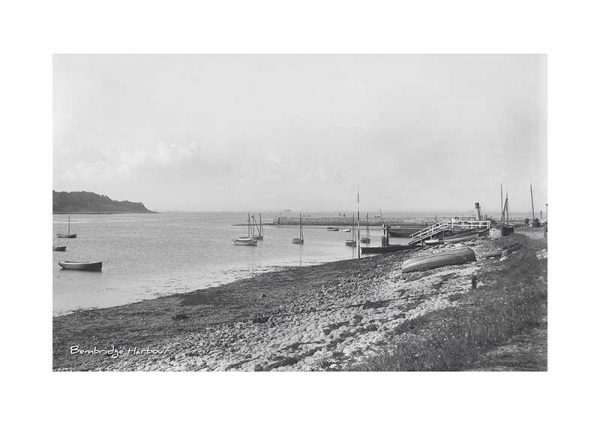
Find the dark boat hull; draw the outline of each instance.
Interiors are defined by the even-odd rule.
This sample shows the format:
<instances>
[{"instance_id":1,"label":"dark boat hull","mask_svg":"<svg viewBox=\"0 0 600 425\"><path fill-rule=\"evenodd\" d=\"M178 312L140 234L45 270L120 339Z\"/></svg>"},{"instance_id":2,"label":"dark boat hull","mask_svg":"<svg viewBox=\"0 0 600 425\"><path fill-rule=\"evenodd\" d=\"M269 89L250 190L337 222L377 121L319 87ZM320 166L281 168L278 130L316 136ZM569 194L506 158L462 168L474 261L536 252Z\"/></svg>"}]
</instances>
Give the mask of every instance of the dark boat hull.
<instances>
[{"instance_id":1,"label":"dark boat hull","mask_svg":"<svg viewBox=\"0 0 600 425\"><path fill-rule=\"evenodd\" d=\"M102 262L78 262L62 261L58 262L62 269L66 270L89 271L101 271L102 267Z\"/></svg>"},{"instance_id":2,"label":"dark boat hull","mask_svg":"<svg viewBox=\"0 0 600 425\"><path fill-rule=\"evenodd\" d=\"M57 237L60 238L76 238L77 236L77 234L57 234Z\"/></svg>"},{"instance_id":3,"label":"dark boat hull","mask_svg":"<svg viewBox=\"0 0 600 425\"><path fill-rule=\"evenodd\" d=\"M66 246L53 246L53 251L58 251L62 252L66 251Z\"/></svg>"},{"instance_id":4,"label":"dark boat hull","mask_svg":"<svg viewBox=\"0 0 600 425\"><path fill-rule=\"evenodd\" d=\"M385 253L401 251L416 249L421 247L411 245L391 245L384 247L361 247L361 254L368 254Z\"/></svg>"}]
</instances>

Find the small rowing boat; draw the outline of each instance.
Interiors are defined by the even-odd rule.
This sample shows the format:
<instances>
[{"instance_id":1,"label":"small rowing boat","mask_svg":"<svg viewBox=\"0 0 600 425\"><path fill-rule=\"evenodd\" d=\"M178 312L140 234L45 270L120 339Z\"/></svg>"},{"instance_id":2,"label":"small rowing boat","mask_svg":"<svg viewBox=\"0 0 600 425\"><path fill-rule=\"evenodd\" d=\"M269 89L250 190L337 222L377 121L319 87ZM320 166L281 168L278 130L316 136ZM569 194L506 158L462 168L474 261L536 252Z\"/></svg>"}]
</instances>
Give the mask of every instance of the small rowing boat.
<instances>
[{"instance_id":1,"label":"small rowing boat","mask_svg":"<svg viewBox=\"0 0 600 425\"><path fill-rule=\"evenodd\" d=\"M52 250L54 251L58 251L62 252L66 251L66 246L53 246Z\"/></svg>"},{"instance_id":2,"label":"small rowing boat","mask_svg":"<svg viewBox=\"0 0 600 425\"><path fill-rule=\"evenodd\" d=\"M327 231L339 231L339 228L337 227L329 226L328 228L327 226Z\"/></svg>"},{"instance_id":3,"label":"small rowing boat","mask_svg":"<svg viewBox=\"0 0 600 425\"><path fill-rule=\"evenodd\" d=\"M101 271L102 267L102 262L87 262L65 261L59 261L58 263L62 269L68 270L89 271Z\"/></svg>"},{"instance_id":4,"label":"small rowing boat","mask_svg":"<svg viewBox=\"0 0 600 425\"><path fill-rule=\"evenodd\" d=\"M476 261L475 255L472 249L466 247L461 249L451 250L438 254L423 256L409 259L403 262L402 267L402 272L405 273L417 271L422 271L445 266L462 264L470 262Z\"/></svg>"}]
</instances>

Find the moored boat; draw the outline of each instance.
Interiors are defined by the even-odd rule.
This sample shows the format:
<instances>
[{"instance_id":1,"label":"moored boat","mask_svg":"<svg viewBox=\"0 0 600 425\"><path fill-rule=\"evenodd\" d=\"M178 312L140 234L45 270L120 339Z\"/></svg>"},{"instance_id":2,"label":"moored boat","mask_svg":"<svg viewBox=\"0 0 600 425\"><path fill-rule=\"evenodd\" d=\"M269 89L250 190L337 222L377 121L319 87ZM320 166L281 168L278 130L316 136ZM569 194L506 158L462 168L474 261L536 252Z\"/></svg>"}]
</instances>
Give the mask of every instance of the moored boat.
<instances>
[{"instance_id":1,"label":"moored boat","mask_svg":"<svg viewBox=\"0 0 600 425\"><path fill-rule=\"evenodd\" d=\"M341 230L343 232L350 233L351 231L351 229L350 228L346 228Z\"/></svg>"},{"instance_id":2,"label":"moored boat","mask_svg":"<svg viewBox=\"0 0 600 425\"><path fill-rule=\"evenodd\" d=\"M257 241L254 234L254 229L252 226L251 221L250 214L248 214L247 224L248 232L247 236L242 236L237 238L233 240L234 245L241 246L257 246Z\"/></svg>"},{"instance_id":3,"label":"moored boat","mask_svg":"<svg viewBox=\"0 0 600 425\"><path fill-rule=\"evenodd\" d=\"M234 245L245 246L257 246L258 243L259 242L251 237L239 237L233 241Z\"/></svg>"},{"instance_id":4,"label":"moored boat","mask_svg":"<svg viewBox=\"0 0 600 425\"><path fill-rule=\"evenodd\" d=\"M419 247L414 245L407 245L393 244L388 246L380 247L361 247L361 254L372 254L387 253L401 251L411 250L415 249L419 249Z\"/></svg>"},{"instance_id":5,"label":"moored boat","mask_svg":"<svg viewBox=\"0 0 600 425\"><path fill-rule=\"evenodd\" d=\"M62 269L68 270L89 271L101 271L102 267L102 262L89 262L67 261L59 261L58 263Z\"/></svg>"},{"instance_id":6,"label":"moored boat","mask_svg":"<svg viewBox=\"0 0 600 425\"><path fill-rule=\"evenodd\" d=\"M342 230L345 232L347 231L352 233L351 238L352 239L345 240L345 244L346 246L355 247L357 246L357 244L354 225L354 214L352 217L352 229L346 229Z\"/></svg>"},{"instance_id":7,"label":"moored boat","mask_svg":"<svg viewBox=\"0 0 600 425\"><path fill-rule=\"evenodd\" d=\"M259 217L259 223L257 223L255 218L254 215L252 216L253 224L256 227L258 234L252 236L254 240L258 240L261 241L264 239L263 234L262 215L260 212Z\"/></svg>"},{"instance_id":8,"label":"moored boat","mask_svg":"<svg viewBox=\"0 0 600 425\"><path fill-rule=\"evenodd\" d=\"M367 236L365 237L361 237L360 240L361 243L370 244L371 239L370 238L369 220L368 213L366 215L366 232Z\"/></svg>"},{"instance_id":9,"label":"moored boat","mask_svg":"<svg viewBox=\"0 0 600 425\"><path fill-rule=\"evenodd\" d=\"M71 234L70 231L70 214L68 217L68 231L66 234L60 233L57 234L57 237L60 238L76 238L77 236L77 234Z\"/></svg>"},{"instance_id":10,"label":"moored boat","mask_svg":"<svg viewBox=\"0 0 600 425\"><path fill-rule=\"evenodd\" d=\"M402 265L402 272L405 273L417 271L422 271L445 266L462 264L470 262L476 261L475 254L472 249L466 247L461 249L451 250L437 254L413 258L404 261Z\"/></svg>"},{"instance_id":11,"label":"moored boat","mask_svg":"<svg viewBox=\"0 0 600 425\"><path fill-rule=\"evenodd\" d=\"M292 244L298 244L303 245L304 243L303 235L302 220L302 216L300 213L299 224L299 237L297 238L293 238L292 240Z\"/></svg>"},{"instance_id":12,"label":"moored boat","mask_svg":"<svg viewBox=\"0 0 600 425\"><path fill-rule=\"evenodd\" d=\"M338 227L328 226L327 229L327 231L339 231L339 228Z\"/></svg>"},{"instance_id":13,"label":"moored boat","mask_svg":"<svg viewBox=\"0 0 600 425\"><path fill-rule=\"evenodd\" d=\"M52 250L54 251L58 251L62 252L66 251L66 246L53 246Z\"/></svg>"}]
</instances>

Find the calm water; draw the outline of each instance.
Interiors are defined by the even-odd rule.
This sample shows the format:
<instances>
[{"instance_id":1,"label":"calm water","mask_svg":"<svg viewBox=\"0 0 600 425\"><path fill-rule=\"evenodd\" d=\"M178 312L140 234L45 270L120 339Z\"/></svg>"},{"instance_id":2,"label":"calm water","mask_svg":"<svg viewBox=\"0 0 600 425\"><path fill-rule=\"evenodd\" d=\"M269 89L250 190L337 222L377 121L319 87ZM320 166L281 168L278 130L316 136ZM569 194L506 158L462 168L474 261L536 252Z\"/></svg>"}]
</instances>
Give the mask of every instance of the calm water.
<instances>
[{"instance_id":1,"label":"calm water","mask_svg":"<svg viewBox=\"0 0 600 425\"><path fill-rule=\"evenodd\" d=\"M67 252L53 252L54 315L60 315L82 308L115 306L168 294L183 292L222 284L284 266L302 266L357 257L356 249L345 246L344 241L350 234L342 232L328 232L323 228L304 228L305 245L292 245L291 240L299 233L296 227L264 227L264 241L259 241L257 247L234 246L231 240L246 233L246 228L231 225L245 222L247 215L231 213L163 213L155 214L93 215L71 215L71 233L77 233L77 239L54 239L54 245L67 245ZM69 271L61 270L57 263L60 260L90 261L104 261L102 273ZM67 215L53 215L53 234L67 231ZM377 229L371 233L372 246L380 246L381 232ZM271 222L271 217L265 216L265 222Z\"/></svg>"}]
</instances>

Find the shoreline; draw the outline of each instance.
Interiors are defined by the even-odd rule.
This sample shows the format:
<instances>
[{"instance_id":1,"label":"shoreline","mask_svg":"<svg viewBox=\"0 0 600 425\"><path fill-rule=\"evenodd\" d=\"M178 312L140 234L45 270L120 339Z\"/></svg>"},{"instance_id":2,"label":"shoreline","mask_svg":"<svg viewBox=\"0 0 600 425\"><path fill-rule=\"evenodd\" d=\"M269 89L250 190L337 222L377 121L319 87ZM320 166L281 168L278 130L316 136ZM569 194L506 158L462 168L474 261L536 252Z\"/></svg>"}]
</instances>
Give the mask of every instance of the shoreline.
<instances>
[{"instance_id":1,"label":"shoreline","mask_svg":"<svg viewBox=\"0 0 600 425\"><path fill-rule=\"evenodd\" d=\"M400 268L403 259L437 250L433 247L416 253L394 253L364 258L360 260L343 260L302 267L295 266L235 281L228 284L109 308L84 310L53 318L53 370L354 370L397 344L397 329L406 323L450 309L464 310L460 299L470 296L471 277L503 272L509 269L532 269L529 263L537 261L535 251L546 241L533 241L521 234L494 240L480 239L470 245L478 257L478 262L460 266L454 266L402 276ZM132 347L153 349L154 353L122 355L115 358L105 355L69 353L72 345L84 350L117 348L128 352ZM523 249L512 254L504 261L492 256L501 252L502 246L516 242L523 244ZM484 288L492 283L484 280L479 285Z\"/></svg>"},{"instance_id":2,"label":"shoreline","mask_svg":"<svg viewBox=\"0 0 600 425\"><path fill-rule=\"evenodd\" d=\"M114 214L159 214L159 212L153 211L143 211L127 212L123 211L115 212L55 212L53 211L52 215L69 215L78 214L82 215L91 214L95 215Z\"/></svg>"}]
</instances>

